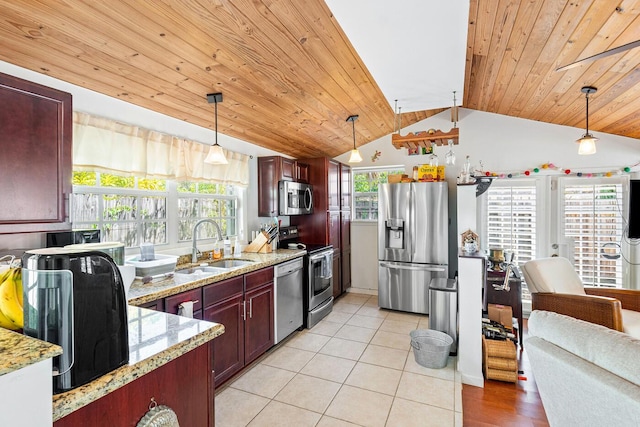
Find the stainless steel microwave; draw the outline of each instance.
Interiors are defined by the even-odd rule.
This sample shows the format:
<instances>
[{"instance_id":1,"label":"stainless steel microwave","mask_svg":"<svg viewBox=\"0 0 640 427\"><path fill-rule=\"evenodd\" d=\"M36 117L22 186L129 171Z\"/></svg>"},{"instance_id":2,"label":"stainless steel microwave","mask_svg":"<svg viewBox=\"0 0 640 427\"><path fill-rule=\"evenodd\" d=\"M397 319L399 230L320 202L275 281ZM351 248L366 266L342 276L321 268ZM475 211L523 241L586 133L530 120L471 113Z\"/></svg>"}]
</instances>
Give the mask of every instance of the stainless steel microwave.
<instances>
[{"instance_id":1,"label":"stainless steel microwave","mask_svg":"<svg viewBox=\"0 0 640 427\"><path fill-rule=\"evenodd\" d=\"M279 190L279 215L298 215L311 214L313 211L313 189L312 185L288 181L280 181L278 186Z\"/></svg>"}]
</instances>

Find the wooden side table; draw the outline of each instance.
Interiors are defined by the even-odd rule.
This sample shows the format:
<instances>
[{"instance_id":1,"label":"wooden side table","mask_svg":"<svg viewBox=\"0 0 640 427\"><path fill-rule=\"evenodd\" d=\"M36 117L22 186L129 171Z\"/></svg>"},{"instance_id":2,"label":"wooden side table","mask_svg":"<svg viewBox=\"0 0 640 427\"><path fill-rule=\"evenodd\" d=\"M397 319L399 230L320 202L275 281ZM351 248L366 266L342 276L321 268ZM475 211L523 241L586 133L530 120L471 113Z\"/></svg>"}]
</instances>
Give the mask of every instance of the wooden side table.
<instances>
[{"instance_id":1,"label":"wooden side table","mask_svg":"<svg viewBox=\"0 0 640 427\"><path fill-rule=\"evenodd\" d=\"M523 322L522 297L521 290L521 279L517 277L511 276L509 280L510 291L500 290L496 290L493 285L503 285L505 277L505 271L487 270L483 296L483 310L486 311L489 304L498 304L511 306L514 317L518 319L518 337L521 349L523 344L523 336L522 332Z\"/></svg>"}]
</instances>

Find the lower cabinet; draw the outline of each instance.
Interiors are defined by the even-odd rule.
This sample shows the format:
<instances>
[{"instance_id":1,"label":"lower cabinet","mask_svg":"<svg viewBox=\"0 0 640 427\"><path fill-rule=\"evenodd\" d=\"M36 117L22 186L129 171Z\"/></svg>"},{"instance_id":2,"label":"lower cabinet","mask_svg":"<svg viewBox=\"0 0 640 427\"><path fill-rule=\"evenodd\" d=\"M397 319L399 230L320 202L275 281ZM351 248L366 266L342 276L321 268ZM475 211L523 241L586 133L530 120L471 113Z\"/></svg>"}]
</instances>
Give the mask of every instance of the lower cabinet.
<instances>
[{"instance_id":1,"label":"lower cabinet","mask_svg":"<svg viewBox=\"0 0 640 427\"><path fill-rule=\"evenodd\" d=\"M341 295L342 293L341 268L342 264L341 260L340 251L334 248L332 269L333 281L333 297L335 298Z\"/></svg>"},{"instance_id":2,"label":"lower cabinet","mask_svg":"<svg viewBox=\"0 0 640 427\"><path fill-rule=\"evenodd\" d=\"M346 292L349 287L351 287L351 253L350 249L346 250L343 248L341 258L341 289L343 293Z\"/></svg>"},{"instance_id":3,"label":"lower cabinet","mask_svg":"<svg viewBox=\"0 0 640 427\"><path fill-rule=\"evenodd\" d=\"M166 405L175 412L181 426L214 426L214 383L211 363L212 341L188 352L126 385L75 411L53 423L53 427L64 427L87 426L98 427L135 426L138 422L148 412L152 399L159 405Z\"/></svg>"},{"instance_id":4,"label":"lower cabinet","mask_svg":"<svg viewBox=\"0 0 640 427\"><path fill-rule=\"evenodd\" d=\"M220 323L225 326L225 333L214 340L214 359L215 381L216 386L222 384L245 366L260 356L274 344L274 301L273 266L247 274L243 277L237 277L208 285L203 288L203 297L204 303L203 316L204 320Z\"/></svg>"},{"instance_id":5,"label":"lower cabinet","mask_svg":"<svg viewBox=\"0 0 640 427\"><path fill-rule=\"evenodd\" d=\"M274 295L273 268L270 268L260 278L249 275L245 276L245 304L247 312L245 323L245 364L248 364L263 354L274 345ZM270 278L266 281L269 274L270 271Z\"/></svg>"}]
</instances>

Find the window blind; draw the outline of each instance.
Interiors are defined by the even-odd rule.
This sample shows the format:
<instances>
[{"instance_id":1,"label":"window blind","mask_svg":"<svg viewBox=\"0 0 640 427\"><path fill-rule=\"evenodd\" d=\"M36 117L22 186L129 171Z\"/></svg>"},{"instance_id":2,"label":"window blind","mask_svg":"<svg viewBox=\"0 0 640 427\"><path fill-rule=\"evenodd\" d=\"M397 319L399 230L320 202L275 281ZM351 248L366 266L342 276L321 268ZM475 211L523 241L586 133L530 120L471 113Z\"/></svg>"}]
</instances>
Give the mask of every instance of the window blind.
<instances>
[{"instance_id":1,"label":"window blind","mask_svg":"<svg viewBox=\"0 0 640 427\"><path fill-rule=\"evenodd\" d=\"M488 247L500 248L514 253L513 264L520 265L534 258L536 254L536 185L511 186L503 185L492 185L487 192L487 241ZM529 300L530 296L525 282L522 286L523 300Z\"/></svg>"},{"instance_id":2,"label":"window blind","mask_svg":"<svg viewBox=\"0 0 640 427\"><path fill-rule=\"evenodd\" d=\"M619 244L624 228L624 221L621 214L623 203L623 192L622 183L616 182L598 184L565 184L563 192L563 230L565 236L573 238L575 242L574 253L574 264L585 285L622 287L622 259L616 256L619 252Z\"/></svg>"}]
</instances>

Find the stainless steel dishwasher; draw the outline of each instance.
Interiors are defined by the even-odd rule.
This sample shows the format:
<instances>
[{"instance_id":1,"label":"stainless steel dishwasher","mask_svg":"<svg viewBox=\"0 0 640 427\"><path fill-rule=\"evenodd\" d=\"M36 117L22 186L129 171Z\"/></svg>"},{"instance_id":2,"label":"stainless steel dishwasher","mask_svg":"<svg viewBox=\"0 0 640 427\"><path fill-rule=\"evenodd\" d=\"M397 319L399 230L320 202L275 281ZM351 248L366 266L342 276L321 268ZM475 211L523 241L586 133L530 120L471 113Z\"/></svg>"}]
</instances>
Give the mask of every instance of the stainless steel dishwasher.
<instances>
[{"instance_id":1,"label":"stainless steel dishwasher","mask_svg":"<svg viewBox=\"0 0 640 427\"><path fill-rule=\"evenodd\" d=\"M274 282L275 290L275 323L274 327L276 344L281 341L303 325L303 258L301 257L291 261L276 265L274 272L275 278Z\"/></svg>"}]
</instances>

